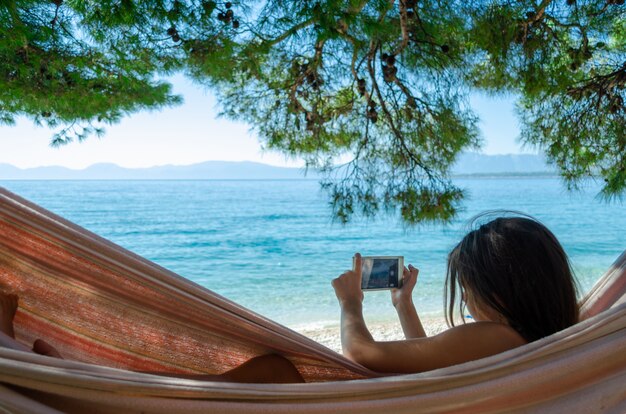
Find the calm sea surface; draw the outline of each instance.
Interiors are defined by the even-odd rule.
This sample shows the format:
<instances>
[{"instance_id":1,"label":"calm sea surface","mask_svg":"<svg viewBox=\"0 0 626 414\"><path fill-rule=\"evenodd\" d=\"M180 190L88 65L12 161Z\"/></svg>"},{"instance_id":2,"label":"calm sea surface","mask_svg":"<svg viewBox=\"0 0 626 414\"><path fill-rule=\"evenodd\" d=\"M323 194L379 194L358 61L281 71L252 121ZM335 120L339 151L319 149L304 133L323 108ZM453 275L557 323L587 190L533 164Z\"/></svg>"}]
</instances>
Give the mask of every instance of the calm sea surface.
<instances>
[{"instance_id":1,"label":"calm sea surface","mask_svg":"<svg viewBox=\"0 0 626 414\"><path fill-rule=\"evenodd\" d=\"M62 216L195 282L274 320L295 328L338 322L339 310L329 280L351 267L354 251L369 255L405 255L405 263L412 263L421 269L414 297L419 311L434 318L443 314L443 288L446 254L462 236L468 219L479 212L490 209L513 209L533 215L543 221L558 237L572 260L582 291L586 291L626 247L626 208L622 202L604 203L594 197L599 187L591 185L583 192L567 193L557 178L464 178L455 181L469 192L464 211L450 226L430 225L406 230L394 217L360 221L344 226L332 222L327 202L316 181L0 181L0 185ZM374 321L387 321L396 318L387 292L367 292L365 302L366 319Z\"/></svg>"}]
</instances>

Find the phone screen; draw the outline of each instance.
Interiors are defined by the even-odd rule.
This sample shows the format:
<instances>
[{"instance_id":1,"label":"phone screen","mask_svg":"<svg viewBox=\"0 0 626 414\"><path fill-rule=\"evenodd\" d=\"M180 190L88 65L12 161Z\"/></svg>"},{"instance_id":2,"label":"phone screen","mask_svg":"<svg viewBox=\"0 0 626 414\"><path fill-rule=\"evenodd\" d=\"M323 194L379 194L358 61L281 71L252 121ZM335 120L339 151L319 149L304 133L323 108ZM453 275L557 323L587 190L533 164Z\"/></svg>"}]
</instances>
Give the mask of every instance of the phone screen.
<instances>
[{"instance_id":1,"label":"phone screen","mask_svg":"<svg viewBox=\"0 0 626 414\"><path fill-rule=\"evenodd\" d=\"M388 289L400 287L401 281L400 272L403 267L403 257L362 257L362 290Z\"/></svg>"}]
</instances>

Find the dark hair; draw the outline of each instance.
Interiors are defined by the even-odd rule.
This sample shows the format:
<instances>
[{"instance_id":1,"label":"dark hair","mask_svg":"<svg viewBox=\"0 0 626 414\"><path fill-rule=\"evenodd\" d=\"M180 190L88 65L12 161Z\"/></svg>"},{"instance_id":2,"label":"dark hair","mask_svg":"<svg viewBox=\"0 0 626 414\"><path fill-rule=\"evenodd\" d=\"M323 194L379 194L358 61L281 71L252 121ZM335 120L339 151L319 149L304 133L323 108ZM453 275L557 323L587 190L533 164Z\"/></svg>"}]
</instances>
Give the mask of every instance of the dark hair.
<instances>
[{"instance_id":1,"label":"dark hair","mask_svg":"<svg viewBox=\"0 0 626 414\"><path fill-rule=\"evenodd\" d=\"M576 323L578 319L577 290L568 259L562 247L552 232L534 218L527 216L519 217L498 217L468 233L449 254L445 293L445 299L448 304L446 319L450 325L454 326L454 310L457 291L469 290L479 303L490 307L504 317L509 325L529 342L552 334ZM461 300L459 307L462 316L465 305Z\"/></svg>"}]
</instances>

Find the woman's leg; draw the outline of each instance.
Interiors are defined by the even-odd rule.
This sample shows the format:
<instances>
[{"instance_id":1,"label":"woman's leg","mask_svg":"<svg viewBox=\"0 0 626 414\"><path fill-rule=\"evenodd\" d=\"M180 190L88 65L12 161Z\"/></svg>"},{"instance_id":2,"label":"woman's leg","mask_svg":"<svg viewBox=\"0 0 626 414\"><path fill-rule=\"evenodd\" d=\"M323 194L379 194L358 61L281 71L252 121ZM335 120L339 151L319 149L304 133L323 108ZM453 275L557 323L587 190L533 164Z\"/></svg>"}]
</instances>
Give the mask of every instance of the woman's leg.
<instances>
[{"instance_id":1,"label":"woman's leg","mask_svg":"<svg viewBox=\"0 0 626 414\"><path fill-rule=\"evenodd\" d=\"M294 365L286 358L277 354L270 354L252 358L239 366L219 375L189 374L173 374L165 372L155 372L143 371L141 372L170 377L196 380L207 381L250 383L303 383L304 380Z\"/></svg>"},{"instance_id":2,"label":"woman's leg","mask_svg":"<svg viewBox=\"0 0 626 414\"><path fill-rule=\"evenodd\" d=\"M49 344L45 341L41 339L37 339L33 344L32 350L36 353L41 355L53 357L62 359L61 355L56 348Z\"/></svg>"},{"instance_id":3,"label":"woman's leg","mask_svg":"<svg viewBox=\"0 0 626 414\"><path fill-rule=\"evenodd\" d=\"M0 291L0 347L27 352L31 351L27 347L16 341L13 328L13 320L17 309L18 299L16 295L6 294Z\"/></svg>"},{"instance_id":4,"label":"woman's leg","mask_svg":"<svg viewBox=\"0 0 626 414\"><path fill-rule=\"evenodd\" d=\"M21 351L32 351L15 340L13 324L14 317L18 306L18 296L14 294L6 294L0 291L0 346ZM35 353L58 358L62 358L58 351L45 341L39 339L34 342L32 350Z\"/></svg>"},{"instance_id":5,"label":"woman's leg","mask_svg":"<svg viewBox=\"0 0 626 414\"><path fill-rule=\"evenodd\" d=\"M0 332L1 332L14 339L15 337L13 326L13 321L18 305L18 299L17 295L13 294L6 294L0 291Z\"/></svg>"},{"instance_id":6,"label":"woman's leg","mask_svg":"<svg viewBox=\"0 0 626 414\"><path fill-rule=\"evenodd\" d=\"M277 354L271 354L253 358L241 365L219 376L226 381L256 383L302 383L305 381L295 366L286 358Z\"/></svg>"}]
</instances>

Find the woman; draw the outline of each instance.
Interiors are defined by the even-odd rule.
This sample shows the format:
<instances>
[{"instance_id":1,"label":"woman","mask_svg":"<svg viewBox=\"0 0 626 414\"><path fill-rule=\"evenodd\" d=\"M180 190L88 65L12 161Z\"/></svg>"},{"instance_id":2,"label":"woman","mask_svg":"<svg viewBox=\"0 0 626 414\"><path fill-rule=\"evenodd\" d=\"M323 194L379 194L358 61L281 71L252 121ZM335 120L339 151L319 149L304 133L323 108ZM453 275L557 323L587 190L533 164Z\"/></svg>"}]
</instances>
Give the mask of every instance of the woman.
<instances>
[{"instance_id":1,"label":"woman","mask_svg":"<svg viewBox=\"0 0 626 414\"><path fill-rule=\"evenodd\" d=\"M404 269L402 288L391 290L392 302L398 314L406 339L397 341L379 342L373 339L365 324L362 312L363 293L361 289L361 255L355 254L355 267L333 280L332 284L341 307L341 338L344 355L370 369L381 372L414 373L445 367L482 358L512 349L564 329L578 322L578 310L575 284L566 254L555 236L542 224L530 217L506 217L493 220L468 233L449 254L445 296L448 303L447 319L452 328L427 338L412 300L412 293L420 271L411 265ZM463 316L465 306L476 322L454 326L454 314L457 291L461 295L460 310Z\"/></svg>"}]
</instances>

